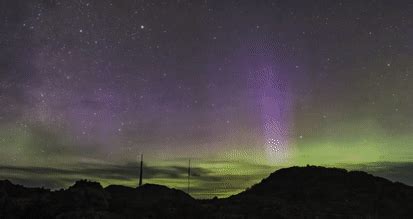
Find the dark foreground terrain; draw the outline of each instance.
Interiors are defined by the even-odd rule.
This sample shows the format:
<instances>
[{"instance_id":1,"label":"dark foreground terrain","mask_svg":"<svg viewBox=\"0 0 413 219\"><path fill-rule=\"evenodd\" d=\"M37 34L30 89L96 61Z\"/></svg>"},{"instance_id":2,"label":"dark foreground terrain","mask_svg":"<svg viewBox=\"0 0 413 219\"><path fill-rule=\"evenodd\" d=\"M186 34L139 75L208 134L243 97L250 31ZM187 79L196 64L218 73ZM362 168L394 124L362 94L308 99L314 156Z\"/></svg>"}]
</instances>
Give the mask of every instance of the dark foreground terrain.
<instances>
[{"instance_id":1,"label":"dark foreground terrain","mask_svg":"<svg viewBox=\"0 0 413 219\"><path fill-rule=\"evenodd\" d=\"M164 186L148 184L136 188L114 185L104 188L98 183L86 181L79 181L66 190L53 191L35 188L26 188L19 185L15 185L8 181L0 181L0 218L413 218L413 187L398 183L394 183L382 178L373 176L364 172L348 171L342 169L308 166L306 167L294 167L278 170L262 181L241 193L224 199L197 200L182 191L168 188Z\"/></svg>"}]
</instances>

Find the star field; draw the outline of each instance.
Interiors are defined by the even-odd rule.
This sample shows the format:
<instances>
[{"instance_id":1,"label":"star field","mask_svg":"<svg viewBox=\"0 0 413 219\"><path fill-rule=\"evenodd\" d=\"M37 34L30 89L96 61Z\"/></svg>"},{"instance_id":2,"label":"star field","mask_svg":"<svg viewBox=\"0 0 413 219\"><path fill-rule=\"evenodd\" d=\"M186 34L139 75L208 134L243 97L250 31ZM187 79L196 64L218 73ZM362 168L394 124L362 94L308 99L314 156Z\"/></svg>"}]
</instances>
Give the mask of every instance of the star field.
<instances>
[{"instance_id":1,"label":"star field","mask_svg":"<svg viewBox=\"0 0 413 219\"><path fill-rule=\"evenodd\" d=\"M412 99L413 87L413 4L409 1L268 1L203 1L87 0L65 1L61 0L17 1L3 0L0 4L0 167L5 169L0 178L11 178L24 184L37 185L47 181L49 187L67 186L76 177L92 178L107 183L134 184L133 174L127 179L105 177L93 171L66 175L61 171L48 177L39 174L31 179L9 167L55 168L61 170L87 168L96 165L128 165L136 162L136 156L144 152L148 167L154 167L154 182L184 187L186 182L155 174L168 166L187 165L185 159L192 158L200 173L193 191L201 196L230 194L243 188L271 171L267 166L299 165L311 164L344 166L371 165L375 166L409 164L413 159L413 103ZM204 185L207 177L224 179L210 188ZM395 178L412 183L413 176L401 174Z\"/></svg>"}]
</instances>

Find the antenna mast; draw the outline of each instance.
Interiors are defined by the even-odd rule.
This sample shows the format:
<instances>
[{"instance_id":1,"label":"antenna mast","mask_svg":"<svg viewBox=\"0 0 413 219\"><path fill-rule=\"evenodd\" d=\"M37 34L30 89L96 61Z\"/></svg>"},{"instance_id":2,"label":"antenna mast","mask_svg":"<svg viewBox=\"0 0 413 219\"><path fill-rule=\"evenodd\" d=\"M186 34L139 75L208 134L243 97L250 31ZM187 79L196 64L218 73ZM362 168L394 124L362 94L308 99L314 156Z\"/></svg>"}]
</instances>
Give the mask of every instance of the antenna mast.
<instances>
[{"instance_id":1,"label":"antenna mast","mask_svg":"<svg viewBox=\"0 0 413 219\"><path fill-rule=\"evenodd\" d=\"M143 170L143 154L141 154L140 169L139 182L139 186L143 185L142 184L142 180Z\"/></svg>"},{"instance_id":2,"label":"antenna mast","mask_svg":"<svg viewBox=\"0 0 413 219\"><path fill-rule=\"evenodd\" d=\"M187 185L188 187L187 190L188 195L190 191L190 182L191 168L191 159L189 159L188 168L188 172Z\"/></svg>"}]
</instances>

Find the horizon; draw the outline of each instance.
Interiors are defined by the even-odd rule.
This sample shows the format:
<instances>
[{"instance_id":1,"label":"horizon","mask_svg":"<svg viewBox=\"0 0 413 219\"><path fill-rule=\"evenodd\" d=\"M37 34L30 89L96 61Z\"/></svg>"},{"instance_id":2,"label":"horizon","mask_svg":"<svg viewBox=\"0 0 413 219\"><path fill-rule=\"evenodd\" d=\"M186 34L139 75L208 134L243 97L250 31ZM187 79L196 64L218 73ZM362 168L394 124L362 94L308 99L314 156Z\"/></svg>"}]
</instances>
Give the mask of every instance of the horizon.
<instances>
[{"instance_id":1,"label":"horizon","mask_svg":"<svg viewBox=\"0 0 413 219\"><path fill-rule=\"evenodd\" d=\"M185 190L188 158L192 161L191 195L198 197L223 197L244 190L280 167L309 164L361 170L413 186L413 9L409 0L391 1L330 1L326 0L296 1L263 0L257 1L238 0L234 1L206 0L202 1L94 0L63 1L59 0L11 1L0 2L0 152L0 179L8 179L26 185L38 185L48 187L66 187L81 177L107 184L137 185L139 170L137 156L145 153L144 183L151 182Z\"/></svg>"},{"instance_id":2,"label":"horizon","mask_svg":"<svg viewBox=\"0 0 413 219\"><path fill-rule=\"evenodd\" d=\"M229 175L222 170L220 175L215 172L207 171L207 169L194 166L191 167L191 188L189 194L187 191L187 166L157 166L145 165L144 161L143 184L152 184L163 185L171 188L178 189L188 194L197 199L211 199L215 197L224 198L237 194L249 188L253 185L259 183L262 179L266 178L272 173L284 168L312 166L345 169L348 171L362 171L372 175L384 178L393 182L399 182L409 186L413 186L413 175L410 170L413 166L402 163L393 163L389 162L357 164L353 165L318 165L311 164L283 166L273 166L248 163L243 163L239 169L243 169L246 166L255 166L250 171L250 175L232 173ZM124 165L106 164L102 169L102 164L97 165L93 165L88 168L81 168L77 167L69 169L31 167L26 169L13 166L5 167L0 165L0 170L9 170L13 174L0 174L0 180L9 180L13 183L29 187L41 187L53 190L66 189L75 184L76 181L83 180L87 180L100 183L104 188L110 185L120 185L134 188L138 188L139 176L139 165L130 163ZM52 173L60 176L52 179L46 176ZM22 175L28 177L36 177L31 181L26 181ZM235 168L224 161L226 168L232 169ZM186 160L180 160L175 162L184 164ZM95 175L90 170L101 173ZM60 177L60 181L55 179ZM167 163L172 164L169 160ZM204 175L200 173L208 173ZM208 188L205 184L209 184Z\"/></svg>"}]
</instances>

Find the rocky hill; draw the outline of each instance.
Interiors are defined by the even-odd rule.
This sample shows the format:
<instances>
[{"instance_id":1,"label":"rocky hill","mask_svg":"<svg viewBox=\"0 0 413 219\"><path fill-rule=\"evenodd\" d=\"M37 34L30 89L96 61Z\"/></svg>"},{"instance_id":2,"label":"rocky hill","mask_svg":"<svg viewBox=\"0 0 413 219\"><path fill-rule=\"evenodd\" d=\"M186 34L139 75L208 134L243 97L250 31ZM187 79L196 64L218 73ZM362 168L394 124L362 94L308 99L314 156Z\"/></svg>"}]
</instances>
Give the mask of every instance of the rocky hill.
<instances>
[{"instance_id":1,"label":"rocky hill","mask_svg":"<svg viewBox=\"0 0 413 219\"><path fill-rule=\"evenodd\" d=\"M394 183L388 180L358 171L347 171L343 169L318 167L314 166L309 166L305 167L294 167L278 170L262 181L243 192L226 199L227 206L232 206L236 212L243 212L242 216L251 212L262 213L261 217L300 218L308 217L314 218L413 218L413 187L408 186L400 183Z\"/></svg>"},{"instance_id":2,"label":"rocky hill","mask_svg":"<svg viewBox=\"0 0 413 219\"><path fill-rule=\"evenodd\" d=\"M364 172L348 171L342 169L308 166L306 167L294 167L278 170L262 181L241 193L224 199L197 200L182 191L159 185L147 184L137 188L114 185L103 188L99 183L82 180L65 190L54 191L38 188L26 188L22 186L13 184L6 180L0 182L0 218L413 218L413 187L398 183L394 183L383 178L373 176Z\"/></svg>"}]
</instances>

